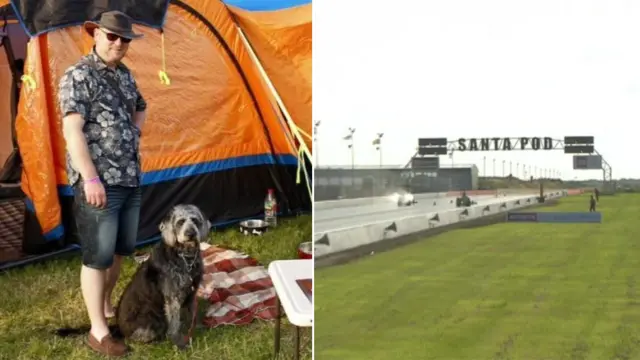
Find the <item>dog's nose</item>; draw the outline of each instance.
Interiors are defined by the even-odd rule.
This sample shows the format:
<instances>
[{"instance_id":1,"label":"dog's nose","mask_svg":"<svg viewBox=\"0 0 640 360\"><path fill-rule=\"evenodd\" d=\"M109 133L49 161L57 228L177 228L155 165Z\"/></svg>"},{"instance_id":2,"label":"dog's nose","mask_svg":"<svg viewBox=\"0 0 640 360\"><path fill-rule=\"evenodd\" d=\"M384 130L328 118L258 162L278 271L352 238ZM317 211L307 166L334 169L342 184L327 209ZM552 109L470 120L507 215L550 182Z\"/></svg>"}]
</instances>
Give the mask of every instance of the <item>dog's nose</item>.
<instances>
[{"instance_id":1,"label":"dog's nose","mask_svg":"<svg viewBox=\"0 0 640 360\"><path fill-rule=\"evenodd\" d=\"M185 235L190 238L193 238L197 236L197 231L194 229L192 228L190 228L185 230Z\"/></svg>"}]
</instances>

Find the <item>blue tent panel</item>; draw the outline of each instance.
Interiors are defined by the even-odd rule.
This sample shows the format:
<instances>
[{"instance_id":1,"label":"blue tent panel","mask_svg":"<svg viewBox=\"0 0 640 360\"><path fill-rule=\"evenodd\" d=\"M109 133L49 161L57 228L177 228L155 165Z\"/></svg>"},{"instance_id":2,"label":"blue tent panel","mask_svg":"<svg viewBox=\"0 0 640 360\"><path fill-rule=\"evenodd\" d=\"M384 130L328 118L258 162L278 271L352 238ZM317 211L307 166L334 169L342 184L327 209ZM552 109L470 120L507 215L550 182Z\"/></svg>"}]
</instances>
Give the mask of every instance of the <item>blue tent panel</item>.
<instances>
[{"instance_id":1,"label":"blue tent panel","mask_svg":"<svg viewBox=\"0 0 640 360\"><path fill-rule=\"evenodd\" d=\"M313 2L310 0L222 0L225 4L237 7L245 10L252 11L273 11L286 9L303 5L311 4Z\"/></svg>"}]
</instances>

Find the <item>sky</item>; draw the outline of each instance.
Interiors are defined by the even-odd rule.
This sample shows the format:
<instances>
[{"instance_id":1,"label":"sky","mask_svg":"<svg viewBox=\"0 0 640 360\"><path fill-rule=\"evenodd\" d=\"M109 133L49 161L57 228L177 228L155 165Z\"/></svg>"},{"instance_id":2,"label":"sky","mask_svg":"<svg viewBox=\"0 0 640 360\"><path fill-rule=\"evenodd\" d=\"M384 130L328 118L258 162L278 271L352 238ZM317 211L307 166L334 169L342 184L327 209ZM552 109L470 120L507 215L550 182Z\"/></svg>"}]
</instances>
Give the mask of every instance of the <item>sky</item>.
<instances>
[{"instance_id":1,"label":"sky","mask_svg":"<svg viewBox=\"0 0 640 360\"><path fill-rule=\"evenodd\" d=\"M640 137L634 129L640 116L640 1L487 0L409 1L315 0L314 7L313 120L319 122L313 160L320 166L351 166L351 153L344 138L350 127L355 128L353 155L357 166L379 166L381 156L372 144L377 133L384 133L381 148L383 166L405 165L415 152L418 138L535 137L594 136L596 149L611 166L614 178L640 177L640 169L633 154ZM516 175L516 164L522 174L522 164L559 173L565 179L602 178L602 170L572 170L572 156L557 150L547 151L528 151L454 152L454 157L440 156L442 166L476 164L481 175L492 176L495 158L495 176L502 176L502 163Z\"/></svg>"}]
</instances>

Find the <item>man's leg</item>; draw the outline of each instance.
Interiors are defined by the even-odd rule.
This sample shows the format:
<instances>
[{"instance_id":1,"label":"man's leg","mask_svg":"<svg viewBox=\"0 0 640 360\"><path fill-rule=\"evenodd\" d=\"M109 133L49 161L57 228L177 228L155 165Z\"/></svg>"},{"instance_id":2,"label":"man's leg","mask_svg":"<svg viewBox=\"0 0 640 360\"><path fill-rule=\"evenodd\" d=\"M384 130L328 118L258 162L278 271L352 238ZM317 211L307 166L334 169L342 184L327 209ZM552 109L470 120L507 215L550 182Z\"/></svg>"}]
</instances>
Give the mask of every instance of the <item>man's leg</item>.
<instances>
[{"instance_id":1,"label":"man's leg","mask_svg":"<svg viewBox=\"0 0 640 360\"><path fill-rule=\"evenodd\" d=\"M122 206L119 213L119 223L117 241L116 240L114 262L108 273L108 292L105 293L105 314L110 310L113 312L112 299L111 293L117 282L120 272L122 262L124 258L133 255L137 241L141 198L141 192L140 188L123 188L123 199Z\"/></svg>"},{"instance_id":2,"label":"man's leg","mask_svg":"<svg viewBox=\"0 0 640 360\"><path fill-rule=\"evenodd\" d=\"M120 205L109 196L109 189L107 189L107 207L103 209L95 208L86 202L83 188L80 186L75 189L76 222L80 239L82 243L82 266L80 279L82 292L91 325L91 333L95 339L99 341L110 333L104 313L104 300L106 271L112 264L115 250L118 222L118 212Z\"/></svg>"},{"instance_id":3,"label":"man's leg","mask_svg":"<svg viewBox=\"0 0 640 360\"><path fill-rule=\"evenodd\" d=\"M105 270L93 269L83 264L81 271L81 288L83 297L91 324L91 332L96 339L100 340L109 333L108 325L104 316L103 306Z\"/></svg>"},{"instance_id":4,"label":"man's leg","mask_svg":"<svg viewBox=\"0 0 640 360\"><path fill-rule=\"evenodd\" d=\"M112 299L112 294L120 274L121 265L123 260L123 256L115 255L113 259L113 263L110 268L106 271L105 280L104 303L104 314L106 318L110 318L116 315L115 314Z\"/></svg>"}]
</instances>

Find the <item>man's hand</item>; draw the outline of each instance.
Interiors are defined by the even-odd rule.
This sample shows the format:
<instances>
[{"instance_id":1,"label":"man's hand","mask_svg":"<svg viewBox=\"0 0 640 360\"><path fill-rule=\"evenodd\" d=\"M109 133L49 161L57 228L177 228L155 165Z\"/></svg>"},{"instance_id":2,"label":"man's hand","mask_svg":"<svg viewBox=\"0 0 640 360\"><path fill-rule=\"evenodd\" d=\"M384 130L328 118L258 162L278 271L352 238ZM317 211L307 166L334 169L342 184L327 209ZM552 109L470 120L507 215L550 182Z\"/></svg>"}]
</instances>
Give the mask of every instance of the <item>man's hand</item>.
<instances>
[{"instance_id":1,"label":"man's hand","mask_svg":"<svg viewBox=\"0 0 640 360\"><path fill-rule=\"evenodd\" d=\"M104 186L100 181L90 181L84 183L84 190L87 203L97 208L102 208L106 207L107 202L106 193Z\"/></svg>"}]
</instances>

